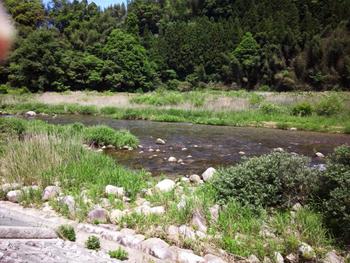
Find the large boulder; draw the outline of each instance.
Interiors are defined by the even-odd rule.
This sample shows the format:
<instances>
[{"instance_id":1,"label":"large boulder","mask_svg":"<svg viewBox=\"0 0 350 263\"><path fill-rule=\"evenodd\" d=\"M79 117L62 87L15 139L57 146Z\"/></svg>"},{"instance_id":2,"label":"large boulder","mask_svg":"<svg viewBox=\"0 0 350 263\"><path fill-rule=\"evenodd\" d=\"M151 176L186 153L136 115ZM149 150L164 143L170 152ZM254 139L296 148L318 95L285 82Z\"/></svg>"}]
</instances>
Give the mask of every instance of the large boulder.
<instances>
[{"instance_id":1,"label":"large boulder","mask_svg":"<svg viewBox=\"0 0 350 263\"><path fill-rule=\"evenodd\" d=\"M112 185L108 185L105 187L105 191L106 195L113 195L119 197L123 197L125 194L124 188L122 187L117 187Z\"/></svg>"},{"instance_id":2,"label":"large boulder","mask_svg":"<svg viewBox=\"0 0 350 263\"><path fill-rule=\"evenodd\" d=\"M156 190L160 191L161 192L168 192L172 191L175 187L175 185L176 185L174 181L169 179L165 179L161 181L155 186Z\"/></svg>"},{"instance_id":3,"label":"large boulder","mask_svg":"<svg viewBox=\"0 0 350 263\"><path fill-rule=\"evenodd\" d=\"M92 210L88 213L88 221L91 223L107 223L108 219L108 211L102 208L96 208Z\"/></svg>"},{"instance_id":4,"label":"large boulder","mask_svg":"<svg viewBox=\"0 0 350 263\"><path fill-rule=\"evenodd\" d=\"M171 258L172 254L170 250L169 249L169 244L168 244L164 241L158 238L151 238L144 241L140 244L140 246L143 252L150 254L150 255L162 260L164 260L170 258Z\"/></svg>"},{"instance_id":5,"label":"large boulder","mask_svg":"<svg viewBox=\"0 0 350 263\"><path fill-rule=\"evenodd\" d=\"M49 200L58 196L61 192L61 188L57 186L47 186L44 191L43 193L42 200L45 201Z\"/></svg>"},{"instance_id":6,"label":"large boulder","mask_svg":"<svg viewBox=\"0 0 350 263\"><path fill-rule=\"evenodd\" d=\"M202 178L205 182L211 179L216 171L216 169L212 167L208 168L202 175Z\"/></svg>"},{"instance_id":7,"label":"large boulder","mask_svg":"<svg viewBox=\"0 0 350 263\"><path fill-rule=\"evenodd\" d=\"M23 194L22 191L18 190L12 190L14 191L9 191L6 196L7 200L11 202L16 203L20 202L20 200Z\"/></svg>"}]
</instances>

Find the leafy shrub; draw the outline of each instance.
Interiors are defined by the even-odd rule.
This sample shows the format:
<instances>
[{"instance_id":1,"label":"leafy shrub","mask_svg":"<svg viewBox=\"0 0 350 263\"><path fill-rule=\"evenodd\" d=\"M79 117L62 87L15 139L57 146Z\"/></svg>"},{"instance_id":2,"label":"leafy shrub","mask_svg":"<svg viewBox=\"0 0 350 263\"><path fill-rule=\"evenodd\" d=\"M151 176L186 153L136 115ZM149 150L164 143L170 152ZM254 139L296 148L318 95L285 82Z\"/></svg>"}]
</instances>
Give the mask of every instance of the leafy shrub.
<instances>
[{"instance_id":1,"label":"leafy shrub","mask_svg":"<svg viewBox=\"0 0 350 263\"><path fill-rule=\"evenodd\" d=\"M114 258L120 260L124 260L128 259L128 255L127 251L126 251L120 247L117 250L111 251L108 252L111 258Z\"/></svg>"},{"instance_id":2,"label":"leafy shrub","mask_svg":"<svg viewBox=\"0 0 350 263\"><path fill-rule=\"evenodd\" d=\"M316 105L315 110L318 115L323 116L328 116L336 114L340 112L344 107L343 102L339 96L335 95L329 95L331 96L326 96L320 100L320 102Z\"/></svg>"},{"instance_id":3,"label":"leafy shrub","mask_svg":"<svg viewBox=\"0 0 350 263\"><path fill-rule=\"evenodd\" d=\"M84 139L86 143L98 145L112 145L116 147L121 148L124 146L136 147L138 143L138 139L133 135L130 132L121 130L117 131L107 126L93 126L95 127L91 127L87 128L84 134Z\"/></svg>"},{"instance_id":4,"label":"leafy shrub","mask_svg":"<svg viewBox=\"0 0 350 263\"><path fill-rule=\"evenodd\" d=\"M350 241L350 191L349 193L350 185L350 146L342 146L335 149L335 152L330 156L327 162L327 170L322 174L320 187L317 196L320 201L320 211L322 211L325 216L326 222L336 236L344 239L345 243Z\"/></svg>"},{"instance_id":5,"label":"leafy shrub","mask_svg":"<svg viewBox=\"0 0 350 263\"><path fill-rule=\"evenodd\" d=\"M261 207L280 206L287 207L296 202L303 202L308 198L310 193L316 184L317 176L315 176L313 169L308 168L309 159L302 156L298 156L287 153L279 153L275 152L270 154L252 158L232 167L220 169L213 179L212 184L217 191L217 198L227 200L232 198L243 204L249 204L256 208Z\"/></svg>"},{"instance_id":6,"label":"leafy shrub","mask_svg":"<svg viewBox=\"0 0 350 263\"><path fill-rule=\"evenodd\" d=\"M262 113L267 114L274 114L282 112L282 108L277 105L270 103L264 103L260 105L260 111L261 109Z\"/></svg>"},{"instance_id":7,"label":"leafy shrub","mask_svg":"<svg viewBox=\"0 0 350 263\"><path fill-rule=\"evenodd\" d=\"M85 244L86 246L86 248L93 250L99 250L101 246L100 245L100 241L98 237L94 236L89 236Z\"/></svg>"},{"instance_id":8,"label":"leafy shrub","mask_svg":"<svg viewBox=\"0 0 350 263\"><path fill-rule=\"evenodd\" d=\"M9 87L6 85L2 84L1 86L0 84L0 94L7 94L8 92Z\"/></svg>"},{"instance_id":9,"label":"leafy shrub","mask_svg":"<svg viewBox=\"0 0 350 263\"><path fill-rule=\"evenodd\" d=\"M75 231L73 227L69 225L62 225L57 229L57 233L60 238L71 241L76 241L76 236Z\"/></svg>"},{"instance_id":10,"label":"leafy shrub","mask_svg":"<svg viewBox=\"0 0 350 263\"><path fill-rule=\"evenodd\" d=\"M102 114L110 115L114 114L118 112L118 109L115 107L106 106L106 107L101 108L101 110L100 110Z\"/></svg>"},{"instance_id":11,"label":"leafy shrub","mask_svg":"<svg viewBox=\"0 0 350 263\"><path fill-rule=\"evenodd\" d=\"M262 101L263 103L264 97L260 95L255 93L251 93L250 97L249 98L249 103L254 106L255 106L261 103Z\"/></svg>"},{"instance_id":12,"label":"leafy shrub","mask_svg":"<svg viewBox=\"0 0 350 263\"><path fill-rule=\"evenodd\" d=\"M293 106L292 111L292 115L304 117L304 116L308 116L312 114L312 107L310 103L306 102L302 102Z\"/></svg>"},{"instance_id":13,"label":"leafy shrub","mask_svg":"<svg viewBox=\"0 0 350 263\"><path fill-rule=\"evenodd\" d=\"M20 119L14 118L0 118L0 133L5 133L7 134L20 136L24 133L26 128L25 123L25 121Z\"/></svg>"}]
</instances>

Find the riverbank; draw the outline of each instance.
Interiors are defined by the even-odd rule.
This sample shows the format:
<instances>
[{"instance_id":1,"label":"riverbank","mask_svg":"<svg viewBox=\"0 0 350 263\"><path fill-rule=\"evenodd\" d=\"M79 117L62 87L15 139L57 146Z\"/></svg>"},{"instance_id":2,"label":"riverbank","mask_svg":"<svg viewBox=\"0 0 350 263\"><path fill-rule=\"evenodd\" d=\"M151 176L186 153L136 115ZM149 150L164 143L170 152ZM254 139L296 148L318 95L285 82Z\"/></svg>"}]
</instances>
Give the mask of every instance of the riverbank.
<instances>
[{"instance_id":1,"label":"riverbank","mask_svg":"<svg viewBox=\"0 0 350 263\"><path fill-rule=\"evenodd\" d=\"M133 229L133 239L121 239L128 244L136 244L150 245L141 242L148 238L161 238L152 241L152 246L158 247L152 255L162 260L171 260L170 244L180 249L177 253L186 251L186 258L190 257L205 263L207 254L213 254L221 258L225 262L254 262L272 260L317 261L330 257L343 259L347 253L340 244L340 236L334 241L327 224L328 211L325 206L319 213L312 200L322 200L318 192L319 183L328 182L316 170L307 166L309 160L303 156L281 152L275 152L259 157L252 158L238 165L223 169L208 168L203 174L184 176L176 180L151 177L143 171L131 171L121 166L106 154L104 150L111 147L126 148L135 147L137 140L130 134L108 131L103 127L98 126L91 128L79 124L67 125L50 125L40 121L28 121L10 118L1 118L1 153L0 157L2 185L0 198L41 209L48 206L64 216L72 219L95 224L111 224L112 227ZM339 165L347 165L346 158L349 148L340 148L335 155L329 158ZM332 177L350 170L342 168L338 170L332 168L330 172ZM336 196L326 201L338 203L344 199L336 200ZM337 220L347 219L338 214ZM326 184L322 190L330 189ZM342 185L347 192L348 185Z\"/></svg>"},{"instance_id":2,"label":"riverbank","mask_svg":"<svg viewBox=\"0 0 350 263\"><path fill-rule=\"evenodd\" d=\"M301 130L341 133L350 133L350 94L345 92L337 93L333 92L315 93L274 93L235 91L221 91L205 90L185 93L173 92L158 92L143 94L122 94L87 92L47 93L36 95L0 95L0 107L3 113L22 114L30 110L44 114L80 114L104 116L117 119L134 120L147 120L173 122L187 122L199 124L259 127L289 129L295 128Z\"/></svg>"}]
</instances>

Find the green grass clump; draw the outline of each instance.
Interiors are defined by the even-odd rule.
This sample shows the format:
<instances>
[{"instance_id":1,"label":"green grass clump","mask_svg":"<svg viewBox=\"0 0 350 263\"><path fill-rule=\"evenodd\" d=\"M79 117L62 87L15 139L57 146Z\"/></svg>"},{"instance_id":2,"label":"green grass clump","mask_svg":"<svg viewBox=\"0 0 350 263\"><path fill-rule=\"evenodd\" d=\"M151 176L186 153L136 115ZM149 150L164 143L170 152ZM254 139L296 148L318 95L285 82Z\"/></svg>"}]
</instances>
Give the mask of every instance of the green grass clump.
<instances>
[{"instance_id":1,"label":"green grass clump","mask_svg":"<svg viewBox=\"0 0 350 263\"><path fill-rule=\"evenodd\" d=\"M307 102L302 102L293 106L292 110L291 111L292 115L297 116L303 117L312 115L313 110L311 104Z\"/></svg>"},{"instance_id":2,"label":"green grass clump","mask_svg":"<svg viewBox=\"0 0 350 263\"><path fill-rule=\"evenodd\" d=\"M128 146L136 148L138 144L137 138L129 132L123 130L117 131L107 126L103 126L99 125L101 126L96 126L87 128L83 136L86 143L91 144L100 145L98 146L105 145L112 145L118 148L122 148L124 146Z\"/></svg>"},{"instance_id":3,"label":"green grass clump","mask_svg":"<svg viewBox=\"0 0 350 263\"><path fill-rule=\"evenodd\" d=\"M323 97L315 107L315 110L318 115L323 116L329 116L334 115L338 113L344 109L344 106L343 101L339 96L335 94L330 94L332 95L327 95Z\"/></svg>"},{"instance_id":4,"label":"green grass clump","mask_svg":"<svg viewBox=\"0 0 350 263\"><path fill-rule=\"evenodd\" d=\"M99 250L101 248L100 243L100 241L98 237L94 236L89 236L85 244L87 249L94 250Z\"/></svg>"},{"instance_id":5,"label":"green grass clump","mask_svg":"<svg viewBox=\"0 0 350 263\"><path fill-rule=\"evenodd\" d=\"M75 228L69 225L61 225L56 231L59 237L63 239L68 240L73 242L76 241L76 234L74 229Z\"/></svg>"},{"instance_id":6,"label":"green grass clump","mask_svg":"<svg viewBox=\"0 0 350 263\"><path fill-rule=\"evenodd\" d=\"M126 251L120 247L119 248L113 251L109 251L108 253L112 259L113 258L120 260L126 260L128 259L128 255L127 251Z\"/></svg>"},{"instance_id":7,"label":"green grass clump","mask_svg":"<svg viewBox=\"0 0 350 263\"><path fill-rule=\"evenodd\" d=\"M216 190L218 194L218 198L226 200L233 198L237 201L243 204L250 204L253 208L265 207L288 207L298 201L305 201L309 196L315 186L315 182L317 182L317 175L312 169L307 167L310 161L306 157L291 155L293 154L276 152L270 154L251 158L235 166L218 170L212 181L212 185Z\"/></svg>"}]
</instances>

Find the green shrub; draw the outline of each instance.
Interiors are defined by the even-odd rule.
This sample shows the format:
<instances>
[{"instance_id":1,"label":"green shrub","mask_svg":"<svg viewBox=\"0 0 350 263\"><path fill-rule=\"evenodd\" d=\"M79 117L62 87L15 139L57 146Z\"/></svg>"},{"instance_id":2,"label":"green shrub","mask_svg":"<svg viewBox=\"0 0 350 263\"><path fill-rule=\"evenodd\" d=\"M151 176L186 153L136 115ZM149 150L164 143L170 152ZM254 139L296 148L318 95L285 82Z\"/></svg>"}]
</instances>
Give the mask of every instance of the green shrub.
<instances>
[{"instance_id":1,"label":"green shrub","mask_svg":"<svg viewBox=\"0 0 350 263\"><path fill-rule=\"evenodd\" d=\"M306 102L302 102L293 106L292 111L292 115L297 116L302 116L300 117L309 116L312 114L312 107L310 103Z\"/></svg>"},{"instance_id":2,"label":"green shrub","mask_svg":"<svg viewBox=\"0 0 350 263\"><path fill-rule=\"evenodd\" d=\"M117 131L107 126L94 126L86 129L86 130L83 136L86 143L90 144L101 145L112 145L116 147L121 148L124 146L129 146L135 148L138 144L138 139L133 135L130 132L121 130Z\"/></svg>"},{"instance_id":3,"label":"green shrub","mask_svg":"<svg viewBox=\"0 0 350 263\"><path fill-rule=\"evenodd\" d=\"M0 84L0 94L7 94L8 92L9 87L6 85L2 84L1 86Z\"/></svg>"},{"instance_id":4,"label":"green shrub","mask_svg":"<svg viewBox=\"0 0 350 263\"><path fill-rule=\"evenodd\" d=\"M86 248L93 250L99 250L101 246L100 245L100 241L98 237L94 236L89 236L85 244L86 246Z\"/></svg>"},{"instance_id":5,"label":"green shrub","mask_svg":"<svg viewBox=\"0 0 350 263\"><path fill-rule=\"evenodd\" d=\"M249 99L249 103L254 106L258 105L264 101L264 97L261 95L255 93L251 93Z\"/></svg>"},{"instance_id":6,"label":"green shrub","mask_svg":"<svg viewBox=\"0 0 350 263\"><path fill-rule=\"evenodd\" d=\"M106 106L106 107L101 108L100 112L103 114L110 115L114 114L118 112L118 109L115 107Z\"/></svg>"},{"instance_id":7,"label":"green shrub","mask_svg":"<svg viewBox=\"0 0 350 263\"><path fill-rule=\"evenodd\" d=\"M252 158L232 167L222 169L218 171L212 181L213 187L217 190L218 198L226 200L233 198L243 204L249 204L256 208L261 207L280 206L287 207L296 202L303 202L308 198L310 193L316 184L317 178L313 169L308 168L309 159L305 157L293 155L288 153L280 153L276 152L270 154Z\"/></svg>"},{"instance_id":8,"label":"green shrub","mask_svg":"<svg viewBox=\"0 0 350 263\"><path fill-rule=\"evenodd\" d=\"M75 231L73 227L69 225L62 225L57 229L57 233L60 238L71 241L76 241L76 235Z\"/></svg>"},{"instance_id":9,"label":"green shrub","mask_svg":"<svg viewBox=\"0 0 350 263\"><path fill-rule=\"evenodd\" d=\"M262 113L267 114L272 114L281 113L282 111L281 107L280 107L277 105L270 103L264 103L260 105L260 111L261 109Z\"/></svg>"},{"instance_id":10,"label":"green shrub","mask_svg":"<svg viewBox=\"0 0 350 263\"><path fill-rule=\"evenodd\" d=\"M108 253L112 259L113 258L120 260L126 260L128 259L128 255L127 251L126 251L120 247L118 249L113 251L109 251Z\"/></svg>"},{"instance_id":11,"label":"green shrub","mask_svg":"<svg viewBox=\"0 0 350 263\"><path fill-rule=\"evenodd\" d=\"M15 118L0 118L0 133L5 133L7 134L20 136L21 135L25 132L26 127L25 122L24 120Z\"/></svg>"},{"instance_id":12,"label":"green shrub","mask_svg":"<svg viewBox=\"0 0 350 263\"><path fill-rule=\"evenodd\" d=\"M335 152L328 158L326 171L322 174L321 183L317 196L317 200L320 200L320 211L324 214L328 225L336 236L341 238L346 242L350 242L350 190L350 146L343 146L336 148Z\"/></svg>"},{"instance_id":13,"label":"green shrub","mask_svg":"<svg viewBox=\"0 0 350 263\"><path fill-rule=\"evenodd\" d=\"M343 101L340 97L334 94L333 95L327 96L326 96L320 100L320 102L316 105L315 110L318 115L323 116L328 116L336 114L340 112L344 108Z\"/></svg>"}]
</instances>

